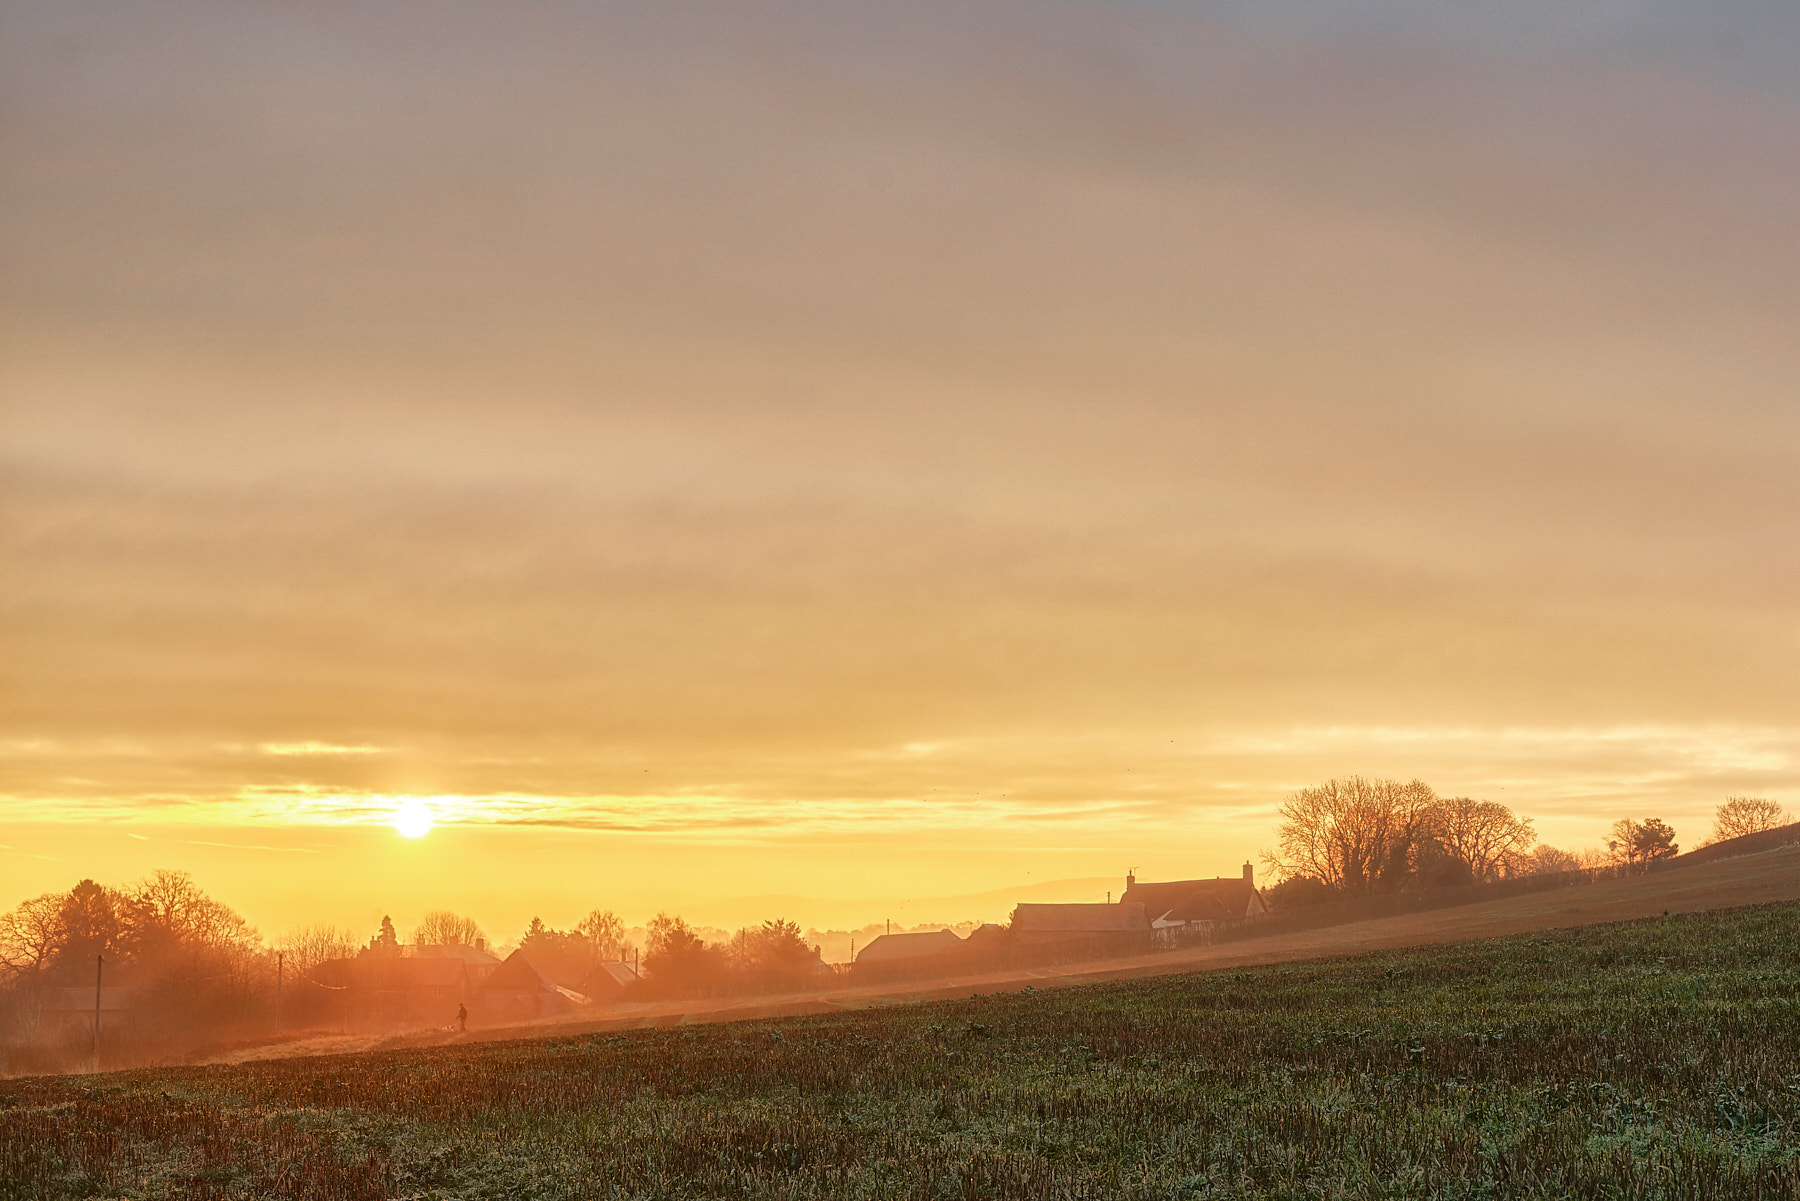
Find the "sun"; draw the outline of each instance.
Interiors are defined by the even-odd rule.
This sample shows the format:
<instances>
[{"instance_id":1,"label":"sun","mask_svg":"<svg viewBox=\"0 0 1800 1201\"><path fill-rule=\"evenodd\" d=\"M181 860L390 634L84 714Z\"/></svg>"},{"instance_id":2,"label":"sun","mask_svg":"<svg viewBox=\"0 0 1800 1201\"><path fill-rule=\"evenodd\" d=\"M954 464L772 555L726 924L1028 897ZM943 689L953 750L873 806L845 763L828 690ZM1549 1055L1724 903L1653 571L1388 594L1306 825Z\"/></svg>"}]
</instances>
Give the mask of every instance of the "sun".
<instances>
[{"instance_id":1,"label":"sun","mask_svg":"<svg viewBox=\"0 0 1800 1201\"><path fill-rule=\"evenodd\" d=\"M396 810L393 819L393 823L397 831L406 838L419 838L431 830L434 823L431 809L423 800L410 799L403 802Z\"/></svg>"}]
</instances>

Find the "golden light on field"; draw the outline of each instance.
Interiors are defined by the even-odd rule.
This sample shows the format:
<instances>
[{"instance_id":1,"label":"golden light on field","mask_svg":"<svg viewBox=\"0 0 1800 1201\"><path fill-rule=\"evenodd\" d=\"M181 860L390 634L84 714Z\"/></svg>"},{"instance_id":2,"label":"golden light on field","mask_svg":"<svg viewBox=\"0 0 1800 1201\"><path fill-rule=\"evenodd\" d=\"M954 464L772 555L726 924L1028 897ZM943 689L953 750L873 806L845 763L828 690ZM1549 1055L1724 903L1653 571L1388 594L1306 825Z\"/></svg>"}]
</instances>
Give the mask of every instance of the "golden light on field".
<instances>
[{"instance_id":1,"label":"golden light on field","mask_svg":"<svg viewBox=\"0 0 1800 1201\"><path fill-rule=\"evenodd\" d=\"M393 823L397 831L404 837L411 839L419 838L430 832L433 827L434 819L431 808L425 801L415 798L410 798L401 803L395 811Z\"/></svg>"}]
</instances>

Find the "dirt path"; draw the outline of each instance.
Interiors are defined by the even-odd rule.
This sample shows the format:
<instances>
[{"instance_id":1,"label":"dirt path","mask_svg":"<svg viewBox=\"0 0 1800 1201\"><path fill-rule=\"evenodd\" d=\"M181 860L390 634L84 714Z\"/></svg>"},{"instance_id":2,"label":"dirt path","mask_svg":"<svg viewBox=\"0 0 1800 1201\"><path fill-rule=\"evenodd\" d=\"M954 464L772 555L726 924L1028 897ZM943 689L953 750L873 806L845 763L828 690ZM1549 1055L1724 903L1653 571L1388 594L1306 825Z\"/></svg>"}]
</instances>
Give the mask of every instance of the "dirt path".
<instances>
[{"instance_id":1,"label":"dirt path","mask_svg":"<svg viewBox=\"0 0 1800 1201\"><path fill-rule=\"evenodd\" d=\"M1262 938L1130 958L904 984L892 984L777 996L621 1004L599 1015L461 1032L427 1031L394 1038L366 1035L325 1035L243 1049L207 1059L210 1064L410 1046L427 1046L831 1012L977 994L1026 984L1042 989L1121 979L1355 955L1371 951L1474 940L1491 937L1800 898L1800 845L1759 854L1635 877L1469 905Z\"/></svg>"}]
</instances>

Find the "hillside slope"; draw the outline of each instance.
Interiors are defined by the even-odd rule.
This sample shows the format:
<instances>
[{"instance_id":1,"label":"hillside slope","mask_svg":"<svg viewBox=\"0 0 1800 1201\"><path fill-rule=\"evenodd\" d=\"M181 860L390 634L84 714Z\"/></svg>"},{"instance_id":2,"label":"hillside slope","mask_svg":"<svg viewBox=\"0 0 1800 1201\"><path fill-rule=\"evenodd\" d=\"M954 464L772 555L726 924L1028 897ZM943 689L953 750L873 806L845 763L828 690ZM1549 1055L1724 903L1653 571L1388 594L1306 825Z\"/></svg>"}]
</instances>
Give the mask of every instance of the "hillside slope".
<instances>
[{"instance_id":1,"label":"hillside slope","mask_svg":"<svg viewBox=\"0 0 1800 1201\"><path fill-rule=\"evenodd\" d=\"M0 1198L112 1196L472 1197L1021 1198L1423 1197L1800 1197L1800 904L1784 903L1316 962L1123 981L759 1022L0 1083Z\"/></svg>"}]
</instances>

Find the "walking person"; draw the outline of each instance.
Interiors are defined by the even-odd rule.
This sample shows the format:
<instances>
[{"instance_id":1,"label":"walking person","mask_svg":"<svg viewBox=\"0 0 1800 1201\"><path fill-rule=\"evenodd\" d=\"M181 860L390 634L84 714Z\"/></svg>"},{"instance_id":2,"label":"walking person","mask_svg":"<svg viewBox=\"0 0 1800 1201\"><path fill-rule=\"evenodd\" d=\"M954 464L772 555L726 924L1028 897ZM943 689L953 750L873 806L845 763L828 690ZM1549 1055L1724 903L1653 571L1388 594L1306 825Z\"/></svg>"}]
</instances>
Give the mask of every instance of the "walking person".
<instances>
[{"instance_id":1,"label":"walking person","mask_svg":"<svg viewBox=\"0 0 1800 1201\"><path fill-rule=\"evenodd\" d=\"M459 1003L457 1018L460 1032L466 1032L467 1028L467 1020L468 1014L465 1004Z\"/></svg>"}]
</instances>

